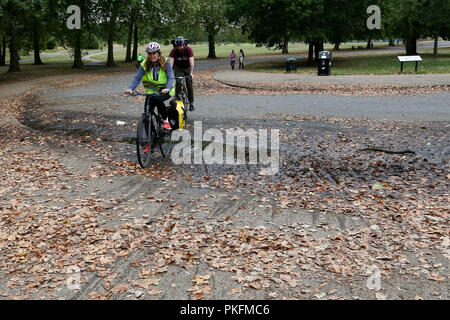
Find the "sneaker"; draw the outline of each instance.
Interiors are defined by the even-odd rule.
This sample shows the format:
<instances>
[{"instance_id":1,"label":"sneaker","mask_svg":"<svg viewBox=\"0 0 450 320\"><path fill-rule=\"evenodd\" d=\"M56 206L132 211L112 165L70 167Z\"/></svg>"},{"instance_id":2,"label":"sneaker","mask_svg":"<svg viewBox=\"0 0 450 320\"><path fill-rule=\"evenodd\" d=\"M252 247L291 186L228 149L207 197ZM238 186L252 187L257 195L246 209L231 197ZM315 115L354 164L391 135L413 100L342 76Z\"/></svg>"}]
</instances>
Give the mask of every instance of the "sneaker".
<instances>
[{"instance_id":1,"label":"sneaker","mask_svg":"<svg viewBox=\"0 0 450 320\"><path fill-rule=\"evenodd\" d=\"M195 109L194 105L192 104L190 104L189 111L194 111Z\"/></svg>"},{"instance_id":2,"label":"sneaker","mask_svg":"<svg viewBox=\"0 0 450 320\"><path fill-rule=\"evenodd\" d=\"M164 121L163 125L163 129L170 130L171 130L171 126L169 122L168 121Z\"/></svg>"}]
</instances>

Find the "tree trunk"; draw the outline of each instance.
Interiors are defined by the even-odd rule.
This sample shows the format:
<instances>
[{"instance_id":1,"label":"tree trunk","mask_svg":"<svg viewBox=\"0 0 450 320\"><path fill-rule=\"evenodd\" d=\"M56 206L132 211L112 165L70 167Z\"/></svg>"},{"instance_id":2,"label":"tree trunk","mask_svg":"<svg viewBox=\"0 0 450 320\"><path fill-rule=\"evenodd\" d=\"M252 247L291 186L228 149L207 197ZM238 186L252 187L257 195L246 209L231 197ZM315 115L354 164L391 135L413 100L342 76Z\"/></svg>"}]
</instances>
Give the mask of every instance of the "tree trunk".
<instances>
[{"instance_id":1,"label":"tree trunk","mask_svg":"<svg viewBox=\"0 0 450 320\"><path fill-rule=\"evenodd\" d=\"M127 41L127 45L125 62L132 62L131 53L131 49L133 30L133 21L131 18L129 25L128 36Z\"/></svg>"},{"instance_id":2,"label":"tree trunk","mask_svg":"<svg viewBox=\"0 0 450 320\"><path fill-rule=\"evenodd\" d=\"M2 43L0 49L0 66L5 66L6 54L6 36L3 36L2 39Z\"/></svg>"},{"instance_id":3,"label":"tree trunk","mask_svg":"<svg viewBox=\"0 0 450 320\"><path fill-rule=\"evenodd\" d=\"M439 30L438 28L435 32L434 37L434 56L437 57L438 55L438 44L439 34Z\"/></svg>"},{"instance_id":4,"label":"tree trunk","mask_svg":"<svg viewBox=\"0 0 450 320\"><path fill-rule=\"evenodd\" d=\"M395 46L394 40L391 38L390 37L388 46Z\"/></svg>"},{"instance_id":5,"label":"tree trunk","mask_svg":"<svg viewBox=\"0 0 450 320\"><path fill-rule=\"evenodd\" d=\"M366 48L368 49L372 48L371 47L372 40L370 36L369 39L368 39Z\"/></svg>"},{"instance_id":6,"label":"tree trunk","mask_svg":"<svg viewBox=\"0 0 450 320\"><path fill-rule=\"evenodd\" d=\"M33 45L34 49L34 65L43 65L43 64L40 57L40 53L39 36L39 27L38 23L35 23L34 26L33 31L33 35L34 41Z\"/></svg>"},{"instance_id":7,"label":"tree trunk","mask_svg":"<svg viewBox=\"0 0 450 320\"><path fill-rule=\"evenodd\" d=\"M289 52L288 50L289 40L290 39L286 38L285 37L283 45L282 54L288 54Z\"/></svg>"},{"instance_id":8,"label":"tree trunk","mask_svg":"<svg viewBox=\"0 0 450 320\"><path fill-rule=\"evenodd\" d=\"M340 43L335 43L334 48L334 50L340 50Z\"/></svg>"},{"instance_id":9,"label":"tree trunk","mask_svg":"<svg viewBox=\"0 0 450 320\"><path fill-rule=\"evenodd\" d=\"M4 64L2 64L3 58L3 46L2 48L3 38L4 38L2 35L2 43L0 45L0 66L4 66Z\"/></svg>"},{"instance_id":10,"label":"tree trunk","mask_svg":"<svg viewBox=\"0 0 450 320\"><path fill-rule=\"evenodd\" d=\"M73 68L82 68L83 66L81 51L81 30L76 30L75 39L75 45L73 49L74 51L74 59Z\"/></svg>"},{"instance_id":11,"label":"tree trunk","mask_svg":"<svg viewBox=\"0 0 450 320\"><path fill-rule=\"evenodd\" d=\"M10 62L8 72L17 72L21 71L19 60L18 46L17 29L15 18L13 17L10 22L10 44L9 48L10 52Z\"/></svg>"},{"instance_id":12,"label":"tree trunk","mask_svg":"<svg viewBox=\"0 0 450 320\"><path fill-rule=\"evenodd\" d=\"M412 36L407 39L406 40L406 54L409 55L417 55L417 38L414 36Z\"/></svg>"},{"instance_id":13,"label":"tree trunk","mask_svg":"<svg viewBox=\"0 0 450 320\"><path fill-rule=\"evenodd\" d=\"M134 41L133 46L132 61L137 61L138 52L138 27L137 22L134 22Z\"/></svg>"},{"instance_id":14,"label":"tree trunk","mask_svg":"<svg viewBox=\"0 0 450 320\"><path fill-rule=\"evenodd\" d=\"M309 43L308 60L308 65L312 65L314 61L314 47L313 43Z\"/></svg>"},{"instance_id":15,"label":"tree trunk","mask_svg":"<svg viewBox=\"0 0 450 320\"><path fill-rule=\"evenodd\" d=\"M106 66L109 67L115 66L113 48L113 44L115 32L116 22L116 14L115 12L116 8L113 8L113 11L110 18L108 29L108 50Z\"/></svg>"},{"instance_id":16,"label":"tree trunk","mask_svg":"<svg viewBox=\"0 0 450 320\"><path fill-rule=\"evenodd\" d=\"M209 51L208 56L207 58L216 59L215 46L215 41L214 34L210 34L212 33L208 34Z\"/></svg>"},{"instance_id":17,"label":"tree trunk","mask_svg":"<svg viewBox=\"0 0 450 320\"><path fill-rule=\"evenodd\" d=\"M319 52L323 51L324 50L324 46L323 41L322 42L318 42L314 43L315 55L315 61L318 61Z\"/></svg>"},{"instance_id":18,"label":"tree trunk","mask_svg":"<svg viewBox=\"0 0 450 320\"><path fill-rule=\"evenodd\" d=\"M111 30L109 30L108 35L108 48L107 61L106 66L111 67L115 65L113 51L113 35Z\"/></svg>"}]
</instances>

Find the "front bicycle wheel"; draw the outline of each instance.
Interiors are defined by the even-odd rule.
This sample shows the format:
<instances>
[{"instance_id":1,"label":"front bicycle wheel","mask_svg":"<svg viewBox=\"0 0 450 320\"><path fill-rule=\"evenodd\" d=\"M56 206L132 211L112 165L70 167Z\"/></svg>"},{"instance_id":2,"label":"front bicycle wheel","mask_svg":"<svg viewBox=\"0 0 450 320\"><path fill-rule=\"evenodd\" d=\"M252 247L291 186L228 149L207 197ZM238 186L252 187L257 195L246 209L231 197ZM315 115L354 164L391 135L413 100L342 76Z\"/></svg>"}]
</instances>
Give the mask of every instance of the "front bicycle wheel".
<instances>
[{"instance_id":1,"label":"front bicycle wheel","mask_svg":"<svg viewBox=\"0 0 450 320\"><path fill-rule=\"evenodd\" d=\"M151 124L148 116L143 115L140 120L138 125L137 132L137 137L136 141L137 149L137 155L139 163L142 168L147 168L150 162L153 150L152 135Z\"/></svg>"},{"instance_id":2,"label":"front bicycle wheel","mask_svg":"<svg viewBox=\"0 0 450 320\"><path fill-rule=\"evenodd\" d=\"M173 145L172 138L172 130L169 130L161 129L160 134L159 144L161 152L164 158L165 157L169 157L172 150Z\"/></svg>"},{"instance_id":3,"label":"front bicycle wheel","mask_svg":"<svg viewBox=\"0 0 450 320\"><path fill-rule=\"evenodd\" d=\"M189 102L187 94L186 87L183 87L182 93L181 96L181 100L183 104L184 110L184 116L183 116L185 124L186 124L187 120L187 115L189 108L190 103Z\"/></svg>"},{"instance_id":4,"label":"front bicycle wheel","mask_svg":"<svg viewBox=\"0 0 450 320\"><path fill-rule=\"evenodd\" d=\"M183 101L182 101L184 105L185 109L185 113L187 113L186 110L187 112L190 106L190 102L189 101L186 87L184 87L183 90Z\"/></svg>"}]
</instances>

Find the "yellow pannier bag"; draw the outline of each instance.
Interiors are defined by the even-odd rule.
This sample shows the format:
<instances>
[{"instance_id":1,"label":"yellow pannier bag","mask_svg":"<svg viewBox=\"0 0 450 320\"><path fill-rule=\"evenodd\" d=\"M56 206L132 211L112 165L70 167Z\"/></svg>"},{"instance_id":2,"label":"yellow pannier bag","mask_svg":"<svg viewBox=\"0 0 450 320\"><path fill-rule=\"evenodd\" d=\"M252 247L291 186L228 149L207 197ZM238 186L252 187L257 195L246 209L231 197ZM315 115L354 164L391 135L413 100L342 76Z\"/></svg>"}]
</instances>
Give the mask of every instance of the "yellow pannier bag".
<instances>
[{"instance_id":1,"label":"yellow pannier bag","mask_svg":"<svg viewBox=\"0 0 450 320\"><path fill-rule=\"evenodd\" d=\"M170 125L171 123L172 130L176 130L178 129L182 130L185 126L186 118L186 114L184 105L181 101L177 100L173 100L170 102L170 106L168 110L168 114Z\"/></svg>"}]
</instances>

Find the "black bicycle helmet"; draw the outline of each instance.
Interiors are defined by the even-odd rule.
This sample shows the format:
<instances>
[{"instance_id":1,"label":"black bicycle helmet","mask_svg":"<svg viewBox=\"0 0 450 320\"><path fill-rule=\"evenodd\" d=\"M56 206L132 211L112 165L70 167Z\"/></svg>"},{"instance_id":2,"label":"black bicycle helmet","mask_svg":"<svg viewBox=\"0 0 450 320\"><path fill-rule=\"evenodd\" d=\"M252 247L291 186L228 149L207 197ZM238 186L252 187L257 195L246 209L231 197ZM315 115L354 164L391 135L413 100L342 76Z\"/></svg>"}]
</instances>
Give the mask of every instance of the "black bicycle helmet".
<instances>
[{"instance_id":1,"label":"black bicycle helmet","mask_svg":"<svg viewBox=\"0 0 450 320\"><path fill-rule=\"evenodd\" d=\"M178 36L175 41L175 46L177 46L184 45L185 43L185 41L184 37L180 36Z\"/></svg>"}]
</instances>

